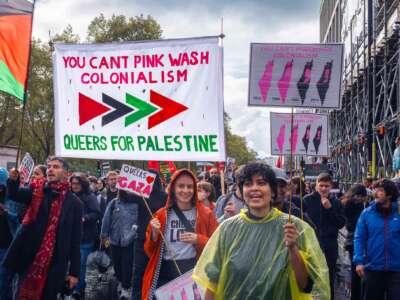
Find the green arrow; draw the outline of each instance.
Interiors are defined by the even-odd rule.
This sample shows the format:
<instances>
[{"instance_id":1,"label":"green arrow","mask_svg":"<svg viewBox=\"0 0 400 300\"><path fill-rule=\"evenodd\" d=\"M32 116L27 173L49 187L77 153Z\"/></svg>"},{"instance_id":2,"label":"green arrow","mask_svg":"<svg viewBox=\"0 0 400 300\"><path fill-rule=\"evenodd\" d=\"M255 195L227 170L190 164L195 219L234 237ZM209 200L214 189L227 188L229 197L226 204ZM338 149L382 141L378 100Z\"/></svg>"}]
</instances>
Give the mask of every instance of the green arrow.
<instances>
[{"instance_id":1,"label":"green arrow","mask_svg":"<svg viewBox=\"0 0 400 300\"><path fill-rule=\"evenodd\" d=\"M126 94L126 102L137 109L136 111L125 118L125 127L129 126L130 124L134 123L143 118L151 114L156 111L158 111L156 107L146 102L131 95L127 93Z\"/></svg>"}]
</instances>

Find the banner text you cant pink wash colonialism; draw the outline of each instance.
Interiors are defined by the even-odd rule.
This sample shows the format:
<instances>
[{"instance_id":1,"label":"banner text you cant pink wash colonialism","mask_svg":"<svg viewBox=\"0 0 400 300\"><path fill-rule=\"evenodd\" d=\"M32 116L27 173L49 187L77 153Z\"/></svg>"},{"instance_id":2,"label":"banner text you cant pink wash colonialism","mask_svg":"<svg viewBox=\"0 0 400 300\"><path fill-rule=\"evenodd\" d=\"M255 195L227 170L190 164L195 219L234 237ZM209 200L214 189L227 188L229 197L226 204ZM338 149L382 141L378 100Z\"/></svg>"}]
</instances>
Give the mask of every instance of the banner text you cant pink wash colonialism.
<instances>
[{"instance_id":1,"label":"banner text you cant pink wash colonialism","mask_svg":"<svg viewBox=\"0 0 400 300\"><path fill-rule=\"evenodd\" d=\"M184 82L188 80L189 72L189 67L200 65L209 65L209 51L190 51L192 52L168 53L168 55L160 54L133 55L131 56L93 56L89 57L83 56L64 56L63 59L65 69L78 69L82 70L81 79L81 83L86 84L120 84L165 83ZM121 70L137 69L137 71L121 71ZM144 71L143 69L149 69Z\"/></svg>"}]
</instances>

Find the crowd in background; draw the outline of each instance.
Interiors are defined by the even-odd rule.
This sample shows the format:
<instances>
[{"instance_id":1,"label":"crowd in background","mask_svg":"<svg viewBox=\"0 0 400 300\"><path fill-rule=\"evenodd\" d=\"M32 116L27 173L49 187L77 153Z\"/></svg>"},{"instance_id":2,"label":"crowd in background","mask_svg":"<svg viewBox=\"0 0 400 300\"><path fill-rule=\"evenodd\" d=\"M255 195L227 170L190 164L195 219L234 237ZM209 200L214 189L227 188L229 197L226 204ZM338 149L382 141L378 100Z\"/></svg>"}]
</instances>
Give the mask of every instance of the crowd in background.
<instances>
[{"instance_id":1,"label":"crowd in background","mask_svg":"<svg viewBox=\"0 0 400 300\"><path fill-rule=\"evenodd\" d=\"M0 300L21 299L27 300L56 299L61 295L71 294L72 299L85 299L87 260L92 253L97 252L110 257L115 274L118 299L150 299L154 297L156 289L195 267L196 283L210 282L206 287L206 299L240 297L263 295L264 299L277 293L277 285L299 293L309 294L314 289L329 291L326 299L334 299L339 229L346 228L346 249L352 262L351 299L397 299L400 294L400 219L398 203L399 192L395 181L387 179L374 180L369 178L351 187L343 194L329 174L320 174L315 183L305 182L300 176L289 179L284 172L261 163L251 163L235 168L231 184L222 181L217 168L196 175L189 169L176 170L167 186L158 172L150 169L156 176L152 192L148 200L117 188L119 171L109 171L104 179L78 172L71 173L65 160L58 157L49 157L45 165L36 165L30 179L26 180L15 170L0 169ZM291 274L296 278L277 277L256 268L251 272L263 278L264 290L256 290L257 284L242 276L242 269L249 271L251 267L241 264L241 257L263 261L269 257L266 248L274 248L272 241L277 238L284 240L285 244L276 245L269 260L257 267L262 268L274 261L273 254L284 253L285 260L272 267ZM268 235L269 244L263 244L253 235L263 228L258 234ZM239 237L226 244L229 234L233 228ZM291 290L294 279L298 290ZM303 254L312 251L311 259ZM234 262L230 257L236 251ZM193 286L194 295L199 291ZM318 275L309 269L318 270ZM239 282L248 282L243 287Z\"/></svg>"}]
</instances>

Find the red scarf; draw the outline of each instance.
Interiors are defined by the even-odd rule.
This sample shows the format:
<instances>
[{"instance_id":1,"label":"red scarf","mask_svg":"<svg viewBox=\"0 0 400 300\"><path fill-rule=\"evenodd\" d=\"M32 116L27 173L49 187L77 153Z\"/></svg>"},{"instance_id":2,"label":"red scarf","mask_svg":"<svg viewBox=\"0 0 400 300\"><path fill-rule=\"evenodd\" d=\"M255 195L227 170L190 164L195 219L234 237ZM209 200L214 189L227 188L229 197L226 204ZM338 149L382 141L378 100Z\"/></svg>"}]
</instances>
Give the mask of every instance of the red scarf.
<instances>
[{"instance_id":1,"label":"red scarf","mask_svg":"<svg viewBox=\"0 0 400 300\"><path fill-rule=\"evenodd\" d=\"M61 213L61 209L68 189L68 182L62 182L58 183L50 183L49 188L60 193L55 200L51 204L51 205L47 227L41 244L33 262L29 268L27 273L22 282L18 299L23 300L40 300L46 283L48 272L53 254L56 240L56 235ZM35 221L39 210L40 205L44 197L43 189L45 182L44 180L33 180L31 186L33 193L31 205L29 207L23 220L23 224L29 224Z\"/></svg>"}]
</instances>

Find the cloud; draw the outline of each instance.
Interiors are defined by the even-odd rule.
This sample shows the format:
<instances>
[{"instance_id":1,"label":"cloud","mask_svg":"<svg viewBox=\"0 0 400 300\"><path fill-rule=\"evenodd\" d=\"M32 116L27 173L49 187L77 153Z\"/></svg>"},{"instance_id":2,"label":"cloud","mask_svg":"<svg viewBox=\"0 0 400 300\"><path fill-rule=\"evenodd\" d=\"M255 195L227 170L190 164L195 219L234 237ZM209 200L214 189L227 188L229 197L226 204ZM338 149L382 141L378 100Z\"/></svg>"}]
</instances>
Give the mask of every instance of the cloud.
<instances>
[{"instance_id":1,"label":"cloud","mask_svg":"<svg viewBox=\"0 0 400 300\"><path fill-rule=\"evenodd\" d=\"M34 36L47 41L49 29L53 35L60 32L70 23L83 40L86 36L87 27L92 19L102 13L107 17L113 14L123 14L129 17L142 14L146 15L150 14L159 22L163 31L163 38L175 38L197 36L219 35L222 16L224 27L224 57L225 109L232 118L231 126L234 133L246 137L250 146L262 156L269 154L269 108L263 108L247 107L249 61L250 42L318 42L319 20L318 22L320 0L277 0L223 0L187 1L179 0L163 1L159 0L147 1L139 1L117 0L112 1L98 0L71 0L67 1L45 0L37 0L34 23Z\"/></svg>"}]
</instances>

